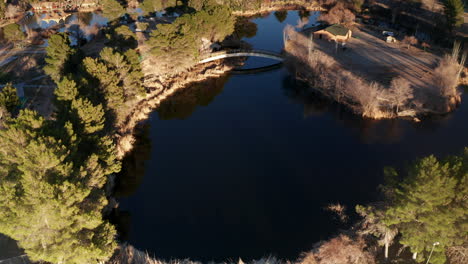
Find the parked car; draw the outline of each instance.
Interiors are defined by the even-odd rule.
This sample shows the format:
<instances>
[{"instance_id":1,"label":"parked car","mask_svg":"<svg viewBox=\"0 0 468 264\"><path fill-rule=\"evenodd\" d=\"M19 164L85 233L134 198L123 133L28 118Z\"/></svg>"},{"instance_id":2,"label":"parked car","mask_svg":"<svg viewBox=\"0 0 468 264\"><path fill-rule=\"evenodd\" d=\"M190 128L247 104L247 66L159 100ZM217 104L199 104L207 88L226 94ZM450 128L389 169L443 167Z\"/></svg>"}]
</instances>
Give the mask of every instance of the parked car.
<instances>
[{"instance_id":1,"label":"parked car","mask_svg":"<svg viewBox=\"0 0 468 264\"><path fill-rule=\"evenodd\" d=\"M389 36L394 37L395 36L394 32L390 31L382 31L382 34L385 36Z\"/></svg>"}]
</instances>

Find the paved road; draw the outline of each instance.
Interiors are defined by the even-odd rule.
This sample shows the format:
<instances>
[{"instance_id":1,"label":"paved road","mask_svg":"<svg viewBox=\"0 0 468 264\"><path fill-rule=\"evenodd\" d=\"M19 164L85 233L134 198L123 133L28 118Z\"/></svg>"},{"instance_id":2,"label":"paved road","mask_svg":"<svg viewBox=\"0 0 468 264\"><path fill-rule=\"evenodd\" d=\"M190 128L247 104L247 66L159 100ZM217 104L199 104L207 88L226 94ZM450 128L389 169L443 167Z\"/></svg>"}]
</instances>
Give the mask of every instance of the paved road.
<instances>
[{"instance_id":1,"label":"paved road","mask_svg":"<svg viewBox=\"0 0 468 264\"><path fill-rule=\"evenodd\" d=\"M42 48L38 48L36 49L20 49L4 51L0 52L0 55L5 55L12 54L16 55L21 54L45 54L46 52L46 50Z\"/></svg>"},{"instance_id":2,"label":"paved road","mask_svg":"<svg viewBox=\"0 0 468 264\"><path fill-rule=\"evenodd\" d=\"M1 67L16 59L18 57L16 56L9 56L11 57L7 57L5 60L1 61L0 62L0 67Z\"/></svg>"},{"instance_id":3,"label":"paved road","mask_svg":"<svg viewBox=\"0 0 468 264\"><path fill-rule=\"evenodd\" d=\"M27 257L26 255L21 255L19 256L6 259L0 260L0 264L31 264L31 263Z\"/></svg>"}]
</instances>

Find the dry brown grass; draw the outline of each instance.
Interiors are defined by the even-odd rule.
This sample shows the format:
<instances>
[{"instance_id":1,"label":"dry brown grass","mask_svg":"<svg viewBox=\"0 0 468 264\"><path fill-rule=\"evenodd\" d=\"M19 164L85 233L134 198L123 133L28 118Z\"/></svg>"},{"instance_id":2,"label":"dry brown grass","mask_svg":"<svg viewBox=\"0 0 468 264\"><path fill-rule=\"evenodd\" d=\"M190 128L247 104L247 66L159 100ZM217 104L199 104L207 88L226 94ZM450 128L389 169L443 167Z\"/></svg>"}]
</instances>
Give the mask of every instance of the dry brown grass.
<instances>
[{"instance_id":1,"label":"dry brown grass","mask_svg":"<svg viewBox=\"0 0 468 264\"><path fill-rule=\"evenodd\" d=\"M464 245L458 246L453 246L448 248L446 252L450 264L463 264L468 263L468 245L466 242Z\"/></svg>"},{"instance_id":2,"label":"dry brown grass","mask_svg":"<svg viewBox=\"0 0 468 264\"><path fill-rule=\"evenodd\" d=\"M375 263L374 256L365 250L366 246L365 241L360 237L353 239L345 235L340 235L332 239L323 243L317 248L311 252L304 254L302 260L297 264L371 264Z\"/></svg>"},{"instance_id":3,"label":"dry brown grass","mask_svg":"<svg viewBox=\"0 0 468 264\"><path fill-rule=\"evenodd\" d=\"M385 95L383 87L375 82L368 82L348 71L341 68L332 57L320 51L316 50L309 52L311 45L311 40L305 36L293 30L292 27L288 27L284 30L288 40L285 44L285 48L290 56L289 62L296 71L296 76L304 80L328 97L341 103L346 105L355 112L363 116L376 119L393 117L394 115L391 110L389 99L382 99Z\"/></svg>"},{"instance_id":4,"label":"dry brown grass","mask_svg":"<svg viewBox=\"0 0 468 264\"><path fill-rule=\"evenodd\" d=\"M219 262L219 264L375 264L374 256L366 250L366 245L363 239L359 237L354 239L345 235L340 235L336 237L318 244L312 251L305 253L296 261L283 260L273 257L266 257L256 260L245 262L240 259L236 261ZM201 262L193 261L188 259L180 260L175 259L168 261L160 260L150 256L149 254L136 249L130 245L121 245L115 255L105 264L201 264ZM215 264L214 261L209 263Z\"/></svg>"},{"instance_id":5,"label":"dry brown grass","mask_svg":"<svg viewBox=\"0 0 468 264\"><path fill-rule=\"evenodd\" d=\"M459 92L457 89L461 72L461 67L456 59L452 56L446 55L440 62L438 66L434 71L433 80L436 90L441 96L445 97L449 97L458 96Z\"/></svg>"},{"instance_id":6,"label":"dry brown grass","mask_svg":"<svg viewBox=\"0 0 468 264\"><path fill-rule=\"evenodd\" d=\"M330 204L324 208L326 209L326 210L334 213L338 216L341 222L345 222L348 220L348 216L346 214L346 206L339 204L341 203L337 203L335 204Z\"/></svg>"},{"instance_id":7,"label":"dry brown grass","mask_svg":"<svg viewBox=\"0 0 468 264\"><path fill-rule=\"evenodd\" d=\"M465 67L462 72L460 78L460 84L464 86L468 86L468 67Z\"/></svg>"},{"instance_id":8,"label":"dry brown grass","mask_svg":"<svg viewBox=\"0 0 468 264\"><path fill-rule=\"evenodd\" d=\"M130 245L122 245L118 250L117 254L113 258L106 263L109 264L199 264L201 263L188 260L173 260L168 262L155 259L155 258L150 257L148 253L143 252L136 249Z\"/></svg>"},{"instance_id":9,"label":"dry brown grass","mask_svg":"<svg viewBox=\"0 0 468 264\"><path fill-rule=\"evenodd\" d=\"M338 2L327 12L320 15L319 20L327 22L329 24L344 24L348 26L348 27L353 25L354 24L355 16L353 12L347 8L343 2Z\"/></svg>"},{"instance_id":10,"label":"dry brown grass","mask_svg":"<svg viewBox=\"0 0 468 264\"><path fill-rule=\"evenodd\" d=\"M369 52L364 48L353 46L353 50L337 53L333 47L338 44L330 43L325 43L321 40L313 41L304 34L294 31L292 27L286 27L285 32L285 49L288 55L288 64L293 70L297 78L306 82L309 86L335 101L345 105L355 113L362 116L375 119L390 118L430 113L441 114L454 110L461 100L458 85L463 62L459 63L459 48L454 48L454 54L447 56L439 62L439 66L434 69L428 68L430 59L434 56L423 57L423 52L417 57L402 56L406 53L396 48L386 47L382 40L375 40L361 31L361 35L368 36L371 48ZM398 59L378 55L379 59L374 58L380 51L397 54ZM374 70L379 68L386 68L377 74ZM364 61L361 66L359 60ZM358 42L362 42L361 37Z\"/></svg>"}]
</instances>

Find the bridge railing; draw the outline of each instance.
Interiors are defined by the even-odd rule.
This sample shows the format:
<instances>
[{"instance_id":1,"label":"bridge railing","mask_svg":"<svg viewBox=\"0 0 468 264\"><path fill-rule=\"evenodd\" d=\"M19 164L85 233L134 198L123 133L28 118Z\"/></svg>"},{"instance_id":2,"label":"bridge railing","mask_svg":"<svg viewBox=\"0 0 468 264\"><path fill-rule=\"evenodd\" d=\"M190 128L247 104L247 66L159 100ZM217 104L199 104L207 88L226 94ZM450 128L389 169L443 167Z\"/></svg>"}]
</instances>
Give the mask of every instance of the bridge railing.
<instances>
[{"instance_id":1,"label":"bridge railing","mask_svg":"<svg viewBox=\"0 0 468 264\"><path fill-rule=\"evenodd\" d=\"M265 54L275 56L281 56L281 54L279 53L274 52L266 50L258 49L231 49L229 50L224 50L212 53L205 54L200 57L199 59L200 61L206 59L213 57L214 57L227 54L246 53L254 53Z\"/></svg>"}]
</instances>

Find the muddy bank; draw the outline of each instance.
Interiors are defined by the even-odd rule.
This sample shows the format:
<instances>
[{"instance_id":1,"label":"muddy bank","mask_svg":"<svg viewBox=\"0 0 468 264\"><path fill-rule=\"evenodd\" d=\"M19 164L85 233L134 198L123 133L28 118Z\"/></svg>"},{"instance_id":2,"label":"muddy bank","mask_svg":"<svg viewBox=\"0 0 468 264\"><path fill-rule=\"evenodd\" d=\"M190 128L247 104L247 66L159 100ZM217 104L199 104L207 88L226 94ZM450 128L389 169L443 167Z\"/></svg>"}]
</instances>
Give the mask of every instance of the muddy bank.
<instances>
[{"instance_id":1,"label":"muddy bank","mask_svg":"<svg viewBox=\"0 0 468 264\"><path fill-rule=\"evenodd\" d=\"M162 101L177 91L186 87L191 83L203 81L209 78L215 78L227 73L235 67L235 64L227 61L219 61L221 62L216 62L198 65L187 71L172 77L166 78L159 76L145 76L144 85L148 91L147 96L139 100L134 104L135 106L122 124L118 127L116 136L117 156L120 159L133 148L133 144L135 140L133 135L135 128L140 121L147 119L150 114L159 106Z\"/></svg>"}]
</instances>

